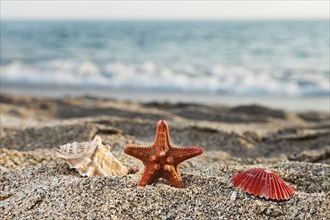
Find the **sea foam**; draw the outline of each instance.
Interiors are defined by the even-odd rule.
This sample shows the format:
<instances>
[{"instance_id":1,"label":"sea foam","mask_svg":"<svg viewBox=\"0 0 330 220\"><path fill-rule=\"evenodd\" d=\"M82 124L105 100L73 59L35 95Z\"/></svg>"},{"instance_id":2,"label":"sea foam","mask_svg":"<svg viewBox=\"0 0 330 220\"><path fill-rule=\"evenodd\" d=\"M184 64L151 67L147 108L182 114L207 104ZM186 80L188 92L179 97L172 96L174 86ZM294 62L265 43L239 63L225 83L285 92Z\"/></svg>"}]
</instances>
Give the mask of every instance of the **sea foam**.
<instances>
[{"instance_id":1,"label":"sea foam","mask_svg":"<svg viewBox=\"0 0 330 220\"><path fill-rule=\"evenodd\" d=\"M98 65L90 61L79 62L68 60L56 60L39 62L35 64L19 62L12 62L1 66L1 82L6 83L44 85L71 85L85 87L101 87L121 89L133 89L174 91L244 95L312 96L324 96L328 95L330 91L329 84L329 72L319 72L311 71L297 72L297 70L288 70L276 71L266 68L253 70L238 66L227 66L219 64L201 65L182 64L168 65L158 65L150 61L135 64L120 62L113 62L102 65Z\"/></svg>"}]
</instances>

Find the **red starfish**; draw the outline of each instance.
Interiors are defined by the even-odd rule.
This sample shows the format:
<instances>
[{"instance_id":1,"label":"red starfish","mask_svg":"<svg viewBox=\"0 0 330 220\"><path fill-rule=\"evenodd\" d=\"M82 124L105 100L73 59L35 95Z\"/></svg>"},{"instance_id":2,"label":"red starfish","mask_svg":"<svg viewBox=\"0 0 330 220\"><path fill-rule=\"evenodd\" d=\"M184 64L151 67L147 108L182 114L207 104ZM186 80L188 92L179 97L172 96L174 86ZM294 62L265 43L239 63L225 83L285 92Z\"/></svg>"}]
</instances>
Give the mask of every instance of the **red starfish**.
<instances>
[{"instance_id":1,"label":"red starfish","mask_svg":"<svg viewBox=\"0 0 330 220\"><path fill-rule=\"evenodd\" d=\"M138 186L144 186L152 183L156 181L157 179L162 178L166 180L173 186L179 188L184 188L184 184L181 176L178 169L178 165L182 162L203 153L203 148L199 147L190 147L180 148L172 146L170 142L169 131L168 126L165 120L160 120L157 125L156 136L155 141L152 146L146 147L129 145L125 147L124 152L129 155L134 157L142 161L145 167L143 174L141 178L138 183Z\"/></svg>"}]
</instances>

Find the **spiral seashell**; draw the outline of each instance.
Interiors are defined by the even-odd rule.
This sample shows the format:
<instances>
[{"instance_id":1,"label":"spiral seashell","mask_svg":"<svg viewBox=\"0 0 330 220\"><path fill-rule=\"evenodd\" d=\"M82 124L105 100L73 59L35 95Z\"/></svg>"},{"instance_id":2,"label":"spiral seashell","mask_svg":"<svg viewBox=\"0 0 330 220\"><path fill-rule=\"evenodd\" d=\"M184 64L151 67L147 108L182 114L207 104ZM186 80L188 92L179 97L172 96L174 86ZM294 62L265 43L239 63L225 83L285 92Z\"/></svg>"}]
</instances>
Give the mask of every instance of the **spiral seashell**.
<instances>
[{"instance_id":1,"label":"spiral seashell","mask_svg":"<svg viewBox=\"0 0 330 220\"><path fill-rule=\"evenodd\" d=\"M75 142L64 145L59 146L59 149L55 149L57 157L70 165L70 168L75 168L83 176L123 176L129 174L129 169L120 163L120 162L110 151L110 145L103 145L101 137L97 135L91 142L83 142L79 143Z\"/></svg>"},{"instance_id":2,"label":"spiral seashell","mask_svg":"<svg viewBox=\"0 0 330 220\"><path fill-rule=\"evenodd\" d=\"M232 176L231 179L232 182L235 187L238 187L244 191L252 194L261 198L263 197L267 199L271 199L280 201L282 200L286 200L293 196L295 191L291 186L284 182L282 178L281 178L271 170L263 168L253 168L246 171L241 172Z\"/></svg>"}]
</instances>

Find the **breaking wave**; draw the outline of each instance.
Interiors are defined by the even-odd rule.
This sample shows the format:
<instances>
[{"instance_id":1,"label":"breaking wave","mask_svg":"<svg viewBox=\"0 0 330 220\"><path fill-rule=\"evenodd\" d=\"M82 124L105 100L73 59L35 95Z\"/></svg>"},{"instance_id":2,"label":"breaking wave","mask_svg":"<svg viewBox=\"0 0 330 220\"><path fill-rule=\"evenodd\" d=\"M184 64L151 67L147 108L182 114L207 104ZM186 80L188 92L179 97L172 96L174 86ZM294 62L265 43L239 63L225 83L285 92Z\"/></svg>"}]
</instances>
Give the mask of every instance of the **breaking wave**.
<instances>
[{"instance_id":1,"label":"breaking wave","mask_svg":"<svg viewBox=\"0 0 330 220\"><path fill-rule=\"evenodd\" d=\"M115 62L99 65L90 61L80 62L68 60L51 60L35 63L26 63L17 61L8 63L1 66L1 83L29 84L34 85L68 85L86 87L103 87L117 89L128 89L161 90L190 92L209 93L216 93L236 95L260 95L293 96L328 96L330 91L329 80L329 72L320 72L316 70L300 70L248 69L238 66L225 66L220 64L200 65L183 64L167 65L158 65L150 61L135 64L120 62Z\"/></svg>"}]
</instances>

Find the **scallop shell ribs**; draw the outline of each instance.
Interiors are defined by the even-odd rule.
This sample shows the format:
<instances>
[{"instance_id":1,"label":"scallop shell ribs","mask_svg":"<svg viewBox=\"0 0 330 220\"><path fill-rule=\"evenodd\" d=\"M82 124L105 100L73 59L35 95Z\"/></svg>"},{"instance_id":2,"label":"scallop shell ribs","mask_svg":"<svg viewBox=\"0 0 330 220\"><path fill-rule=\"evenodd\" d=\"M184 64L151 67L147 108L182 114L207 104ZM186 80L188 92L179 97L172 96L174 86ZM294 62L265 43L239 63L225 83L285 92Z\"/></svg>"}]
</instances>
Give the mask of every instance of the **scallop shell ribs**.
<instances>
[{"instance_id":1,"label":"scallop shell ribs","mask_svg":"<svg viewBox=\"0 0 330 220\"><path fill-rule=\"evenodd\" d=\"M252 194L261 198L263 197L267 199L272 199L280 201L281 200L286 200L290 198L294 194L294 190L291 186L286 183L276 174L272 171L268 169L260 168L253 168L246 171L236 174L231 177L231 181L235 187L238 187L244 191Z\"/></svg>"},{"instance_id":2,"label":"scallop shell ribs","mask_svg":"<svg viewBox=\"0 0 330 220\"><path fill-rule=\"evenodd\" d=\"M121 164L119 160L110 152L110 145L103 145L101 137L97 135L91 142L85 142L79 143L75 142L60 146L59 149L55 149L57 157L70 165L70 168L75 168L83 176L123 176L128 174L129 170L128 168Z\"/></svg>"}]
</instances>

